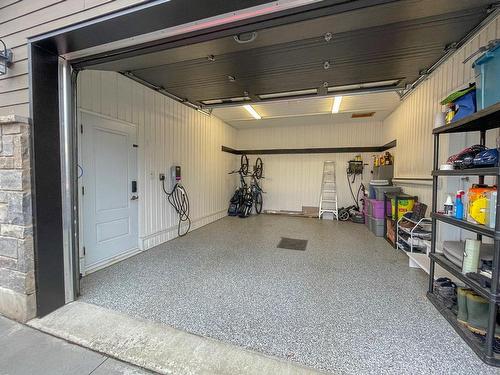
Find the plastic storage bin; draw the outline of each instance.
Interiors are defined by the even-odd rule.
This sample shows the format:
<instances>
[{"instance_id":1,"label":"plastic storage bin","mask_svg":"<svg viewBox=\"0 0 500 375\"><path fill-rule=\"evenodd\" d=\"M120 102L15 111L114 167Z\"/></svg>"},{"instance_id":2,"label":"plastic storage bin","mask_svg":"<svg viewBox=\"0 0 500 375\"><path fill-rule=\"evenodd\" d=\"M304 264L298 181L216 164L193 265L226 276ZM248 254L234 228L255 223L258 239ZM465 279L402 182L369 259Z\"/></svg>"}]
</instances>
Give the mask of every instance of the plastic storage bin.
<instances>
[{"instance_id":1,"label":"plastic storage bin","mask_svg":"<svg viewBox=\"0 0 500 375\"><path fill-rule=\"evenodd\" d=\"M370 199L368 201L369 212L369 216L378 219L383 219L384 217L384 201L382 200ZM390 202L387 202L387 212L390 212L391 208Z\"/></svg>"},{"instance_id":2,"label":"plastic storage bin","mask_svg":"<svg viewBox=\"0 0 500 375\"><path fill-rule=\"evenodd\" d=\"M399 187L393 186L370 186L370 199L375 199L381 201L385 200L384 199L384 193L386 192L390 192L399 193L403 190Z\"/></svg>"},{"instance_id":3,"label":"plastic storage bin","mask_svg":"<svg viewBox=\"0 0 500 375\"><path fill-rule=\"evenodd\" d=\"M498 45L481 56L472 64L475 71L475 78L477 91L476 94L477 109L480 110L497 103L500 102L500 43Z\"/></svg>"},{"instance_id":4,"label":"plastic storage bin","mask_svg":"<svg viewBox=\"0 0 500 375\"><path fill-rule=\"evenodd\" d=\"M380 187L384 186L386 187L391 186L391 183L387 180L371 180L369 184L368 194L368 198L371 199L375 199L376 193L374 187Z\"/></svg>"},{"instance_id":5,"label":"plastic storage bin","mask_svg":"<svg viewBox=\"0 0 500 375\"><path fill-rule=\"evenodd\" d=\"M471 115L477 111L476 94L476 90L473 90L458 99L453 102L459 108L458 111L453 118L452 122L458 121L470 115Z\"/></svg>"},{"instance_id":6,"label":"plastic storage bin","mask_svg":"<svg viewBox=\"0 0 500 375\"><path fill-rule=\"evenodd\" d=\"M375 236L379 237L383 237L384 235L384 219L376 219L372 217L370 217L370 229L374 234Z\"/></svg>"}]
</instances>

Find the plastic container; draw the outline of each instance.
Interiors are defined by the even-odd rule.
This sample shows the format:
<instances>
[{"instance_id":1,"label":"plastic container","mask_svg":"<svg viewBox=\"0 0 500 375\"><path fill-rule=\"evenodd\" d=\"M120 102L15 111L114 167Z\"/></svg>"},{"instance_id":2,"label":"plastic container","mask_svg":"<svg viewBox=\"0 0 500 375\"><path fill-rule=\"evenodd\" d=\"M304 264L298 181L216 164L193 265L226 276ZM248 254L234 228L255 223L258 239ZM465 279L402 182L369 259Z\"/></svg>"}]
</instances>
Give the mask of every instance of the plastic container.
<instances>
[{"instance_id":1,"label":"plastic container","mask_svg":"<svg viewBox=\"0 0 500 375\"><path fill-rule=\"evenodd\" d=\"M496 191L496 187L491 186L479 185L474 185L468 190L467 197L468 202L467 209L467 220L475 223L484 225L488 223L489 221L488 207L490 203L488 193ZM463 212L462 217L463 219Z\"/></svg>"},{"instance_id":2,"label":"plastic container","mask_svg":"<svg viewBox=\"0 0 500 375\"><path fill-rule=\"evenodd\" d=\"M462 200L462 196L461 194L457 194L456 196L455 203L455 218L461 220L464 218L464 205Z\"/></svg>"},{"instance_id":3,"label":"plastic container","mask_svg":"<svg viewBox=\"0 0 500 375\"><path fill-rule=\"evenodd\" d=\"M376 197L376 192L375 187L379 187L384 186L388 187L392 185L391 184L388 180L371 180L369 184L368 197L370 199L375 199Z\"/></svg>"},{"instance_id":4,"label":"plastic container","mask_svg":"<svg viewBox=\"0 0 500 375\"><path fill-rule=\"evenodd\" d=\"M395 198L391 198L391 207L392 217L394 220L398 220L406 213L413 210L414 203L414 199L408 198L402 198L398 199L398 214L396 219L396 202Z\"/></svg>"},{"instance_id":5,"label":"plastic container","mask_svg":"<svg viewBox=\"0 0 500 375\"><path fill-rule=\"evenodd\" d=\"M368 200L369 212L369 216L378 219L383 219L384 217L384 201L374 199L370 199ZM390 202L387 202L387 212L390 212L391 208L391 206Z\"/></svg>"},{"instance_id":6,"label":"plastic container","mask_svg":"<svg viewBox=\"0 0 500 375\"><path fill-rule=\"evenodd\" d=\"M473 64L475 72L476 89L477 89L476 95L477 109L480 110L497 103L500 102L500 43L497 46L480 56Z\"/></svg>"},{"instance_id":7,"label":"plastic container","mask_svg":"<svg viewBox=\"0 0 500 375\"><path fill-rule=\"evenodd\" d=\"M367 225L368 217L369 217L368 214L367 209L368 211L368 201L366 198L364 205L363 203L363 208L362 213L364 220L364 224Z\"/></svg>"},{"instance_id":8,"label":"plastic container","mask_svg":"<svg viewBox=\"0 0 500 375\"><path fill-rule=\"evenodd\" d=\"M370 229L375 236L379 237L383 237L384 235L384 219L378 219L371 217L369 218L370 222Z\"/></svg>"},{"instance_id":9,"label":"plastic container","mask_svg":"<svg viewBox=\"0 0 500 375\"><path fill-rule=\"evenodd\" d=\"M393 186L371 186L370 184L370 199L375 199L381 201L385 200L384 199L384 193L389 192L399 193L403 190L399 187Z\"/></svg>"},{"instance_id":10,"label":"plastic container","mask_svg":"<svg viewBox=\"0 0 500 375\"><path fill-rule=\"evenodd\" d=\"M453 118L451 122L454 122L473 114L477 111L476 96L476 90L473 90L453 102L457 107L458 105L458 110Z\"/></svg>"}]
</instances>

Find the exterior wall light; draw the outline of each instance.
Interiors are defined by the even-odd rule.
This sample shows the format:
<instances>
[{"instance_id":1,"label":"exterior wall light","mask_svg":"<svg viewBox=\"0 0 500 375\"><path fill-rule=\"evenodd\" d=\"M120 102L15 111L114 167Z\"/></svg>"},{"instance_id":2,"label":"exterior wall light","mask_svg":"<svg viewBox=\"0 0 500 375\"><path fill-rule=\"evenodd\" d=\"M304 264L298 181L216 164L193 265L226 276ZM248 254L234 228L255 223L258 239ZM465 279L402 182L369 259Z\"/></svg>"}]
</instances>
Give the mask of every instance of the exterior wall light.
<instances>
[{"instance_id":1,"label":"exterior wall light","mask_svg":"<svg viewBox=\"0 0 500 375\"><path fill-rule=\"evenodd\" d=\"M0 50L0 75L4 75L7 73L7 69L12 63L12 59L13 55L12 50L8 49L7 48L4 42L0 39L0 44L3 48L3 50Z\"/></svg>"}]
</instances>

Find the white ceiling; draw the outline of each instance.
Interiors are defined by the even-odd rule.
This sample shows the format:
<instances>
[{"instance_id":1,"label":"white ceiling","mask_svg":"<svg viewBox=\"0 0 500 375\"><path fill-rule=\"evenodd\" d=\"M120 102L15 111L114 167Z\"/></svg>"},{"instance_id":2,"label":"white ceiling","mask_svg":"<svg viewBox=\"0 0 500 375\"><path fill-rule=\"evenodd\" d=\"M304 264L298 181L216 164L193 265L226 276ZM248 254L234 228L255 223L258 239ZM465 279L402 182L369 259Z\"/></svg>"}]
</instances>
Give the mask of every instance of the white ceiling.
<instances>
[{"instance_id":1,"label":"white ceiling","mask_svg":"<svg viewBox=\"0 0 500 375\"><path fill-rule=\"evenodd\" d=\"M399 96L394 92L377 93L352 95L343 96L339 114L331 114L334 97L324 97L300 99L294 99L271 102L263 104L252 104L253 108L262 116L262 120L255 120L242 106L234 106L215 108L213 114L227 123L237 128L300 125L309 123L340 122L375 120L384 120L399 104ZM364 113L367 112L376 112L373 117L357 119L350 118L353 113Z\"/></svg>"}]
</instances>

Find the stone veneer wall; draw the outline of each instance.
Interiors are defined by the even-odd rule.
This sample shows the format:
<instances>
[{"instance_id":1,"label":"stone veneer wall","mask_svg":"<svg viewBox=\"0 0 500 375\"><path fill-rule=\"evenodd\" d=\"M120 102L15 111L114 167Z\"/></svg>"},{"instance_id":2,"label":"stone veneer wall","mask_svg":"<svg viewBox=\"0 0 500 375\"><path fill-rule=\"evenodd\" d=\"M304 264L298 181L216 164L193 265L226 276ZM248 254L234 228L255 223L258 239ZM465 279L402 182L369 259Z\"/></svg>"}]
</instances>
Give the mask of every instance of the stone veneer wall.
<instances>
[{"instance_id":1,"label":"stone veneer wall","mask_svg":"<svg viewBox=\"0 0 500 375\"><path fill-rule=\"evenodd\" d=\"M10 116L0 116L0 314L24 322L34 317L36 313L36 303L34 269L34 260L32 218L30 166L30 128L28 120L14 115Z\"/></svg>"}]
</instances>

